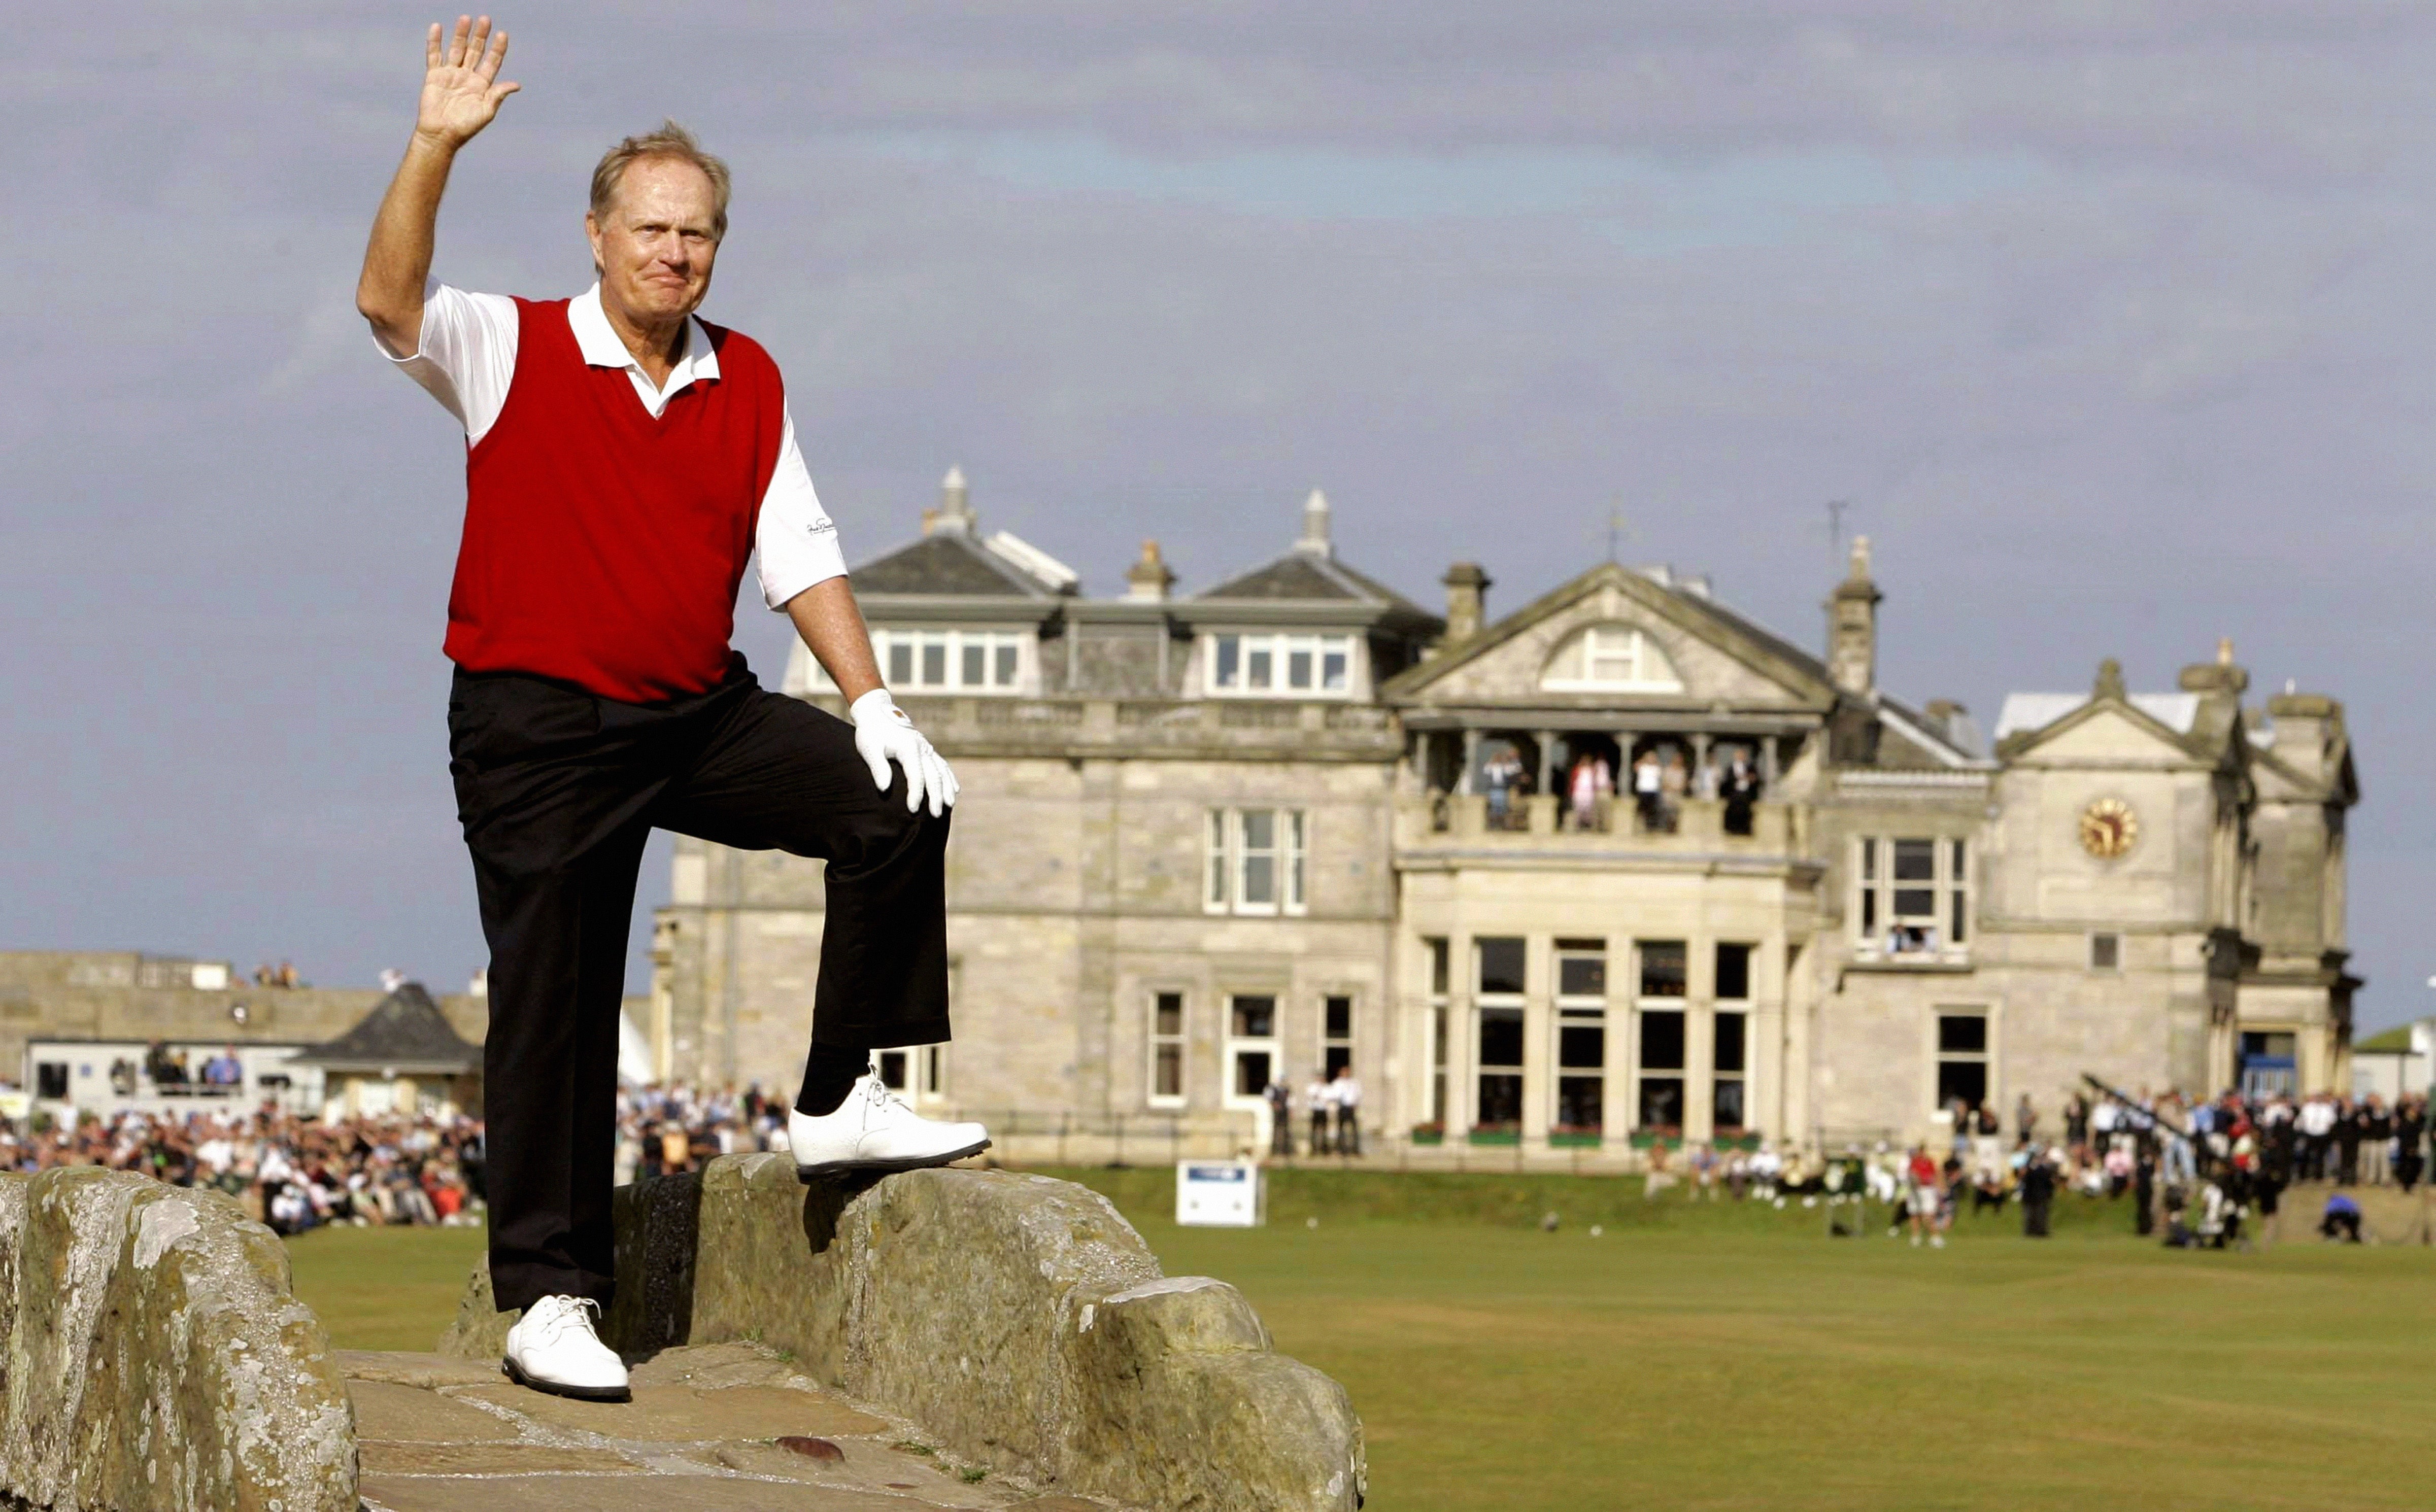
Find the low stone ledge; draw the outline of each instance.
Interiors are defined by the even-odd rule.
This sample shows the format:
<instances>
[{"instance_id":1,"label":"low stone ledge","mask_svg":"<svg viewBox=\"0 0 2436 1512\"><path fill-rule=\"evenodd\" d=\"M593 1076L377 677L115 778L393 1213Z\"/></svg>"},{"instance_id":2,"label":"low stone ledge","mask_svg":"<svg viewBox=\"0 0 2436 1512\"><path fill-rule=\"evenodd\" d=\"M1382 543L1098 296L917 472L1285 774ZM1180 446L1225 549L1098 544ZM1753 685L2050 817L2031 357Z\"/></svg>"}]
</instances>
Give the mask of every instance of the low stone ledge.
<instances>
[{"instance_id":1,"label":"low stone ledge","mask_svg":"<svg viewBox=\"0 0 2436 1512\"><path fill-rule=\"evenodd\" d=\"M0 1503L42 1509L188 1507L242 1512L356 1512L357 1467L353 1415L327 1336L311 1312L292 1296L287 1257L277 1239L229 1198L92 1166L0 1176Z\"/></svg>"},{"instance_id":2,"label":"low stone ledge","mask_svg":"<svg viewBox=\"0 0 2436 1512\"><path fill-rule=\"evenodd\" d=\"M1274 1350L1255 1312L1235 1288L1207 1277L1166 1278L1143 1240L1102 1196L1069 1182L1005 1172L933 1169L852 1184L802 1183L783 1154L717 1158L702 1173L644 1182L618 1192L618 1299L603 1325L607 1339L631 1360L677 1345L750 1340L791 1352L798 1367L853 1396L918 1423L954 1454L1056 1487L1140 1505L1210 1512L1351 1512L1366 1491L1362 1430L1341 1385ZM510 1317L494 1312L486 1270L478 1264L443 1353L495 1361Z\"/></svg>"}]
</instances>

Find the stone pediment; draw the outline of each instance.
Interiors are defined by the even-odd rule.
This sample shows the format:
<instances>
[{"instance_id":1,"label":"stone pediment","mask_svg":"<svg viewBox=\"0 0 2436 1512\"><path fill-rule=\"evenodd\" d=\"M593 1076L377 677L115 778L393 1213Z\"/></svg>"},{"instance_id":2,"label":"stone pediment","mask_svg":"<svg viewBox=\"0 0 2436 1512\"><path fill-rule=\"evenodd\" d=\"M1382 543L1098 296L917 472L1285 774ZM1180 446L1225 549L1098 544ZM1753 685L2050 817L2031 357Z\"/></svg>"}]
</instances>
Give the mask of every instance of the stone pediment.
<instances>
[{"instance_id":1,"label":"stone pediment","mask_svg":"<svg viewBox=\"0 0 2436 1512\"><path fill-rule=\"evenodd\" d=\"M1526 704L1536 707L1714 706L1822 709L1836 697L1822 664L1695 593L1662 583L1639 571L1606 563L1401 675L1383 687L1383 698L1404 706Z\"/></svg>"},{"instance_id":2,"label":"stone pediment","mask_svg":"<svg viewBox=\"0 0 2436 1512\"><path fill-rule=\"evenodd\" d=\"M2050 723L2009 735L2003 739L1999 755L2010 766L2079 767L2078 766L2182 768L2218 764L2201 743L2131 701L2111 697L2092 698Z\"/></svg>"}]
</instances>

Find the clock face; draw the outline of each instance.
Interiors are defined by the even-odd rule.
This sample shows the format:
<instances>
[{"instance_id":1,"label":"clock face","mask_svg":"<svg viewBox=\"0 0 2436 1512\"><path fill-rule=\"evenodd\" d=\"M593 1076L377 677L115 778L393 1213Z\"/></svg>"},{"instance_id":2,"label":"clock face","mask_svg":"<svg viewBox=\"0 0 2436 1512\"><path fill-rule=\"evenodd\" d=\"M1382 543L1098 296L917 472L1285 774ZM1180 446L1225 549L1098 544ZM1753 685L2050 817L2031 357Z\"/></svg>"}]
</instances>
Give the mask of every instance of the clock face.
<instances>
[{"instance_id":1,"label":"clock face","mask_svg":"<svg viewBox=\"0 0 2436 1512\"><path fill-rule=\"evenodd\" d=\"M2081 813L2079 823L2079 838L2084 849L2093 857L2103 860L2117 859L2133 847L2138 836L2137 816L2127 803L2117 798L2103 798L2092 802Z\"/></svg>"}]
</instances>

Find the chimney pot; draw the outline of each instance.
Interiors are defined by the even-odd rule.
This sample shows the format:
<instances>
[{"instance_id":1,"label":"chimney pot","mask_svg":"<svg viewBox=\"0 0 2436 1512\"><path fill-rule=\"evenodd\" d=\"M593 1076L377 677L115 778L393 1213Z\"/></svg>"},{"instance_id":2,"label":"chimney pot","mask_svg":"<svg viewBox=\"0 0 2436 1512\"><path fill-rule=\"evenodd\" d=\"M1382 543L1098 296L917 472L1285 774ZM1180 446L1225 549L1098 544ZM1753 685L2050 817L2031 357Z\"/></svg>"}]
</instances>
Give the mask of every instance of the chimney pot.
<instances>
[{"instance_id":1,"label":"chimney pot","mask_svg":"<svg viewBox=\"0 0 2436 1512\"><path fill-rule=\"evenodd\" d=\"M1126 572L1126 599L1135 601L1164 601L1176 577L1163 561L1158 545L1154 538L1143 541L1140 558Z\"/></svg>"},{"instance_id":2,"label":"chimney pot","mask_svg":"<svg viewBox=\"0 0 2436 1512\"><path fill-rule=\"evenodd\" d=\"M1451 644L1464 640L1478 633L1485 622L1486 593L1492 581L1477 563L1458 562L1452 565L1441 581L1448 591L1446 640Z\"/></svg>"},{"instance_id":3,"label":"chimney pot","mask_svg":"<svg viewBox=\"0 0 2436 1512\"><path fill-rule=\"evenodd\" d=\"M1309 494L1304 506L1302 531L1296 547L1299 551L1325 557L1332 555L1332 547L1330 507L1324 492L1314 487Z\"/></svg>"},{"instance_id":4,"label":"chimney pot","mask_svg":"<svg viewBox=\"0 0 2436 1512\"><path fill-rule=\"evenodd\" d=\"M942 481L941 499L932 530L953 533L970 534L975 532L976 519L970 505L967 484L959 465L951 465Z\"/></svg>"}]
</instances>

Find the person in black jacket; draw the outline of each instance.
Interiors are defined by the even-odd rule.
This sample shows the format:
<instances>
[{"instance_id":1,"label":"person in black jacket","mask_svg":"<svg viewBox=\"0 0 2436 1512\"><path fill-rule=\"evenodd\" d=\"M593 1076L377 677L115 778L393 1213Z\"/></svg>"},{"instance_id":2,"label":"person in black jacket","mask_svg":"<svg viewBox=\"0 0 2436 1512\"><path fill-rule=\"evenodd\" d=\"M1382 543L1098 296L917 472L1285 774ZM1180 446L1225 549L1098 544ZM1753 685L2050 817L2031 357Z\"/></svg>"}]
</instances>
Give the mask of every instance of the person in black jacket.
<instances>
[{"instance_id":1,"label":"person in black jacket","mask_svg":"<svg viewBox=\"0 0 2436 1512\"><path fill-rule=\"evenodd\" d=\"M2391 1112L2379 1095L2372 1093L2355 1111L2355 1119L2360 1127L2359 1174L2362 1184L2375 1186L2385 1185L2390 1173L2389 1149L2393 1133Z\"/></svg>"},{"instance_id":2,"label":"person in black jacket","mask_svg":"<svg viewBox=\"0 0 2436 1512\"><path fill-rule=\"evenodd\" d=\"M2333 1132L2338 1159L2337 1184L2344 1186L2357 1185L2359 1173L2359 1149L2365 1130L2360 1109L2346 1099L2340 1102Z\"/></svg>"},{"instance_id":3,"label":"person in black jacket","mask_svg":"<svg viewBox=\"0 0 2436 1512\"><path fill-rule=\"evenodd\" d=\"M2392 1134L2395 1145L2394 1178L2404 1193L2409 1194L2419 1180L2425 1169L2424 1146L2427 1131L2427 1111L2425 1098L2411 1093L2398 1101L2392 1119Z\"/></svg>"},{"instance_id":4,"label":"person in black jacket","mask_svg":"<svg viewBox=\"0 0 2436 1512\"><path fill-rule=\"evenodd\" d=\"M2041 1238L2049 1237L2052 1206L2057 1181L2057 1171L2044 1147L2031 1145L2021 1173L2020 1184L2025 1237Z\"/></svg>"}]
</instances>

